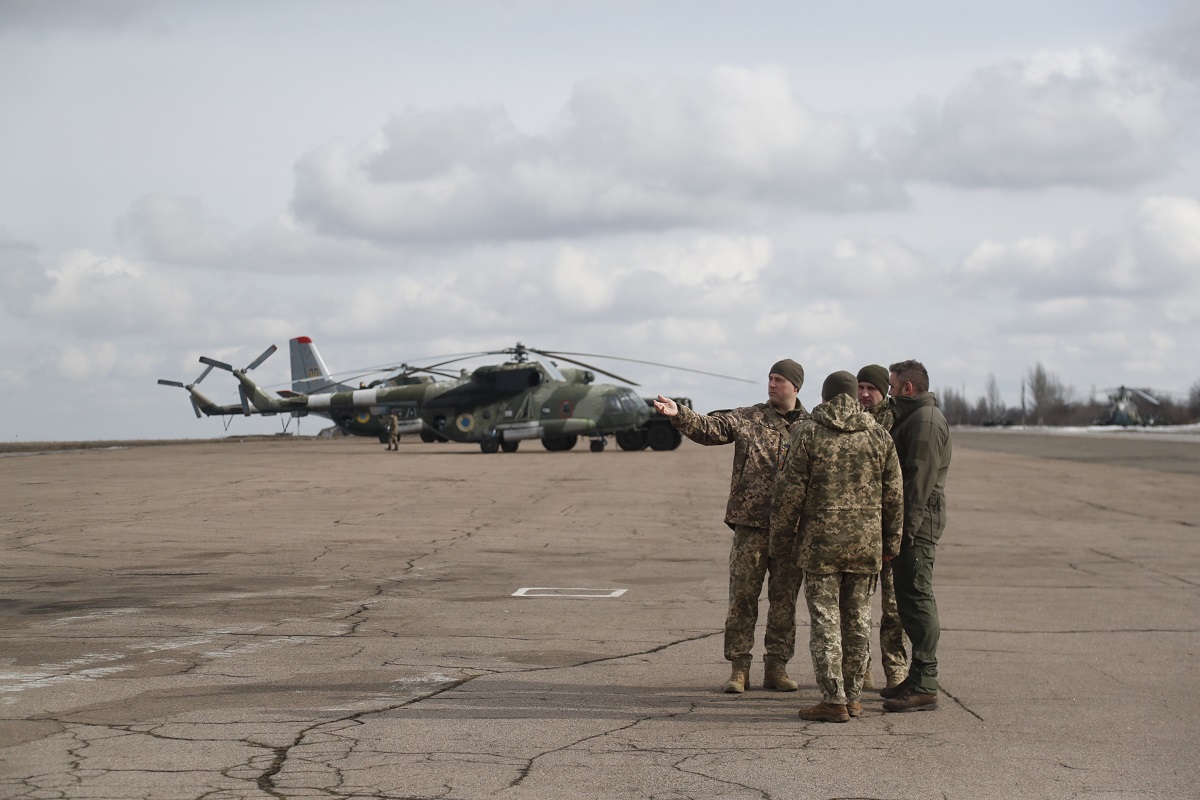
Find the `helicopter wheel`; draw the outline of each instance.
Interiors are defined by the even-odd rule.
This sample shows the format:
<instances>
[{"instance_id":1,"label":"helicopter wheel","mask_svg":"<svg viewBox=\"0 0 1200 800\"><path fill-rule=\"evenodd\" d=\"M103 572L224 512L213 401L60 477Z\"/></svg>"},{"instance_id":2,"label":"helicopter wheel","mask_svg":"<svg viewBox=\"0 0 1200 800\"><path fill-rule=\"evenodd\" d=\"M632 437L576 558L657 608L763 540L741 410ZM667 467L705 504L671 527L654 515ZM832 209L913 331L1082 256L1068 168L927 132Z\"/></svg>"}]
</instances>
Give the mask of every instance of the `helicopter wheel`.
<instances>
[{"instance_id":1,"label":"helicopter wheel","mask_svg":"<svg viewBox=\"0 0 1200 800\"><path fill-rule=\"evenodd\" d=\"M494 437L486 437L480 441L481 451L485 453L494 453L498 451L500 446L499 442Z\"/></svg>"},{"instance_id":2,"label":"helicopter wheel","mask_svg":"<svg viewBox=\"0 0 1200 800\"><path fill-rule=\"evenodd\" d=\"M501 441L500 446L503 452L508 453L517 452L520 441Z\"/></svg>"},{"instance_id":3,"label":"helicopter wheel","mask_svg":"<svg viewBox=\"0 0 1200 800\"><path fill-rule=\"evenodd\" d=\"M602 452L605 448L607 443L604 438L592 439L590 445L590 450L595 453Z\"/></svg>"},{"instance_id":4,"label":"helicopter wheel","mask_svg":"<svg viewBox=\"0 0 1200 800\"><path fill-rule=\"evenodd\" d=\"M567 451L573 449L577 442L577 435L563 435L561 436L547 436L542 438L543 447L547 450L552 452L561 451Z\"/></svg>"}]
</instances>

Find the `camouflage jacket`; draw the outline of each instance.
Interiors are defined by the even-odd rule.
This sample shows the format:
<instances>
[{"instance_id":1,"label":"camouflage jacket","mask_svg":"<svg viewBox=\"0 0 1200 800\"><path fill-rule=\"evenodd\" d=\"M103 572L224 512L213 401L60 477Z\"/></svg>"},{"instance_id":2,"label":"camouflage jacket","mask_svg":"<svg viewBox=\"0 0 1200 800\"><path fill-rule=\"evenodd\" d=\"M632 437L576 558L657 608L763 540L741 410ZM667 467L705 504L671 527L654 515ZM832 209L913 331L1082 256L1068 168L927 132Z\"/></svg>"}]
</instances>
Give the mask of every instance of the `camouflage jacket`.
<instances>
[{"instance_id":1,"label":"camouflage jacket","mask_svg":"<svg viewBox=\"0 0 1200 800\"><path fill-rule=\"evenodd\" d=\"M885 431L890 431L894 423L894 414L887 398L885 398L871 408L864 410L871 416L882 426Z\"/></svg>"},{"instance_id":2,"label":"camouflage jacket","mask_svg":"<svg viewBox=\"0 0 1200 800\"><path fill-rule=\"evenodd\" d=\"M769 552L775 558L795 558L804 571L822 574L841 572L872 574L881 570L883 553L895 556L900 550L903 515L903 481L893 441L853 397L841 395L814 408L810 419L792 429L789 447L773 486Z\"/></svg>"},{"instance_id":3,"label":"camouflage jacket","mask_svg":"<svg viewBox=\"0 0 1200 800\"><path fill-rule=\"evenodd\" d=\"M949 427L933 393L926 392L915 397L893 397L890 402L896 419L891 431L903 473L905 509L904 534L906 538L918 536L936 542L944 529L946 516L945 496L944 492L952 448Z\"/></svg>"},{"instance_id":4,"label":"camouflage jacket","mask_svg":"<svg viewBox=\"0 0 1200 800\"><path fill-rule=\"evenodd\" d=\"M776 470L785 447L788 433L794 424L807 417L807 412L799 402L795 410L782 415L767 402L752 406L711 412L707 415L699 415L685 406L679 406L679 414L670 419L674 427L691 440L703 445L735 444L730 493L724 521L731 528L742 525L766 529L769 525L771 490Z\"/></svg>"}]
</instances>

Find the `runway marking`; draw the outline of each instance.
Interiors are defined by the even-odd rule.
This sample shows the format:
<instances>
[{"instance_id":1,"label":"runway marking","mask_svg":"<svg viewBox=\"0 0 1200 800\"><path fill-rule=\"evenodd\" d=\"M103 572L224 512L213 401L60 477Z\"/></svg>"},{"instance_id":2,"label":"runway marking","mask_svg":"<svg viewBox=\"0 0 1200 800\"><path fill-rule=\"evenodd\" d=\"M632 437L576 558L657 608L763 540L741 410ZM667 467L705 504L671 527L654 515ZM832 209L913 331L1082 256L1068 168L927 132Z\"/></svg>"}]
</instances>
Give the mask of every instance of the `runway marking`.
<instances>
[{"instance_id":1,"label":"runway marking","mask_svg":"<svg viewBox=\"0 0 1200 800\"><path fill-rule=\"evenodd\" d=\"M554 597L604 599L617 598L623 595L628 590L624 589L594 589L575 587L566 588L544 587L525 587L517 590L512 596L517 597Z\"/></svg>"}]
</instances>

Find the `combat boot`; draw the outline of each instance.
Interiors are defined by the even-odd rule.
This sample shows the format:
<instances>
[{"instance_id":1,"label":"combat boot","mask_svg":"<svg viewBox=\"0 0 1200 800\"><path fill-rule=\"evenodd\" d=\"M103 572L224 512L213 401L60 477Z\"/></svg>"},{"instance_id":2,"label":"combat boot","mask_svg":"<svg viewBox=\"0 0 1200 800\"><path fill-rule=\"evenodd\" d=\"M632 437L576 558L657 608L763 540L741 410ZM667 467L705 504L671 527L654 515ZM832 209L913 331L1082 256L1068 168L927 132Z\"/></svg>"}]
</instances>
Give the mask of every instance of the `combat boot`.
<instances>
[{"instance_id":1,"label":"combat boot","mask_svg":"<svg viewBox=\"0 0 1200 800\"><path fill-rule=\"evenodd\" d=\"M902 693L893 698L884 701L883 710L890 712L903 712L936 710L938 703L938 696L934 693L920 693L909 685Z\"/></svg>"},{"instance_id":2,"label":"combat boot","mask_svg":"<svg viewBox=\"0 0 1200 800\"><path fill-rule=\"evenodd\" d=\"M862 706L860 702L847 702L846 706L849 717L856 718L862 715Z\"/></svg>"},{"instance_id":3,"label":"combat boot","mask_svg":"<svg viewBox=\"0 0 1200 800\"><path fill-rule=\"evenodd\" d=\"M776 659L766 659L763 689L789 692L798 690L798 684L787 675L784 662Z\"/></svg>"},{"instance_id":4,"label":"combat boot","mask_svg":"<svg viewBox=\"0 0 1200 800\"><path fill-rule=\"evenodd\" d=\"M880 696L886 699L892 699L898 697L908 689L911 685L906 678L895 685L891 685L879 691Z\"/></svg>"},{"instance_id":5,"label":"combat boot","mask_svg":"<svg viewBox=\"0 0 1200 800\"><path fill-rule=\"evenodd\" d=\"M726 693L744 693L747 686L751 660L749 657L735 659L732 663L731 675L728 681L724 684L723 691Z\"/></svg>"},{"instance_id":6,"label":"combat boot","mask_svg":"<svg viewBox=\"0 0 1200 800\"><path fill-rule=\"evenodd\" d=\"M842 722L848 722L850 718L846 705L821 702L813 706L800 709L799 714L800 718L809 721Z\"/></svg>"}]
</instances>

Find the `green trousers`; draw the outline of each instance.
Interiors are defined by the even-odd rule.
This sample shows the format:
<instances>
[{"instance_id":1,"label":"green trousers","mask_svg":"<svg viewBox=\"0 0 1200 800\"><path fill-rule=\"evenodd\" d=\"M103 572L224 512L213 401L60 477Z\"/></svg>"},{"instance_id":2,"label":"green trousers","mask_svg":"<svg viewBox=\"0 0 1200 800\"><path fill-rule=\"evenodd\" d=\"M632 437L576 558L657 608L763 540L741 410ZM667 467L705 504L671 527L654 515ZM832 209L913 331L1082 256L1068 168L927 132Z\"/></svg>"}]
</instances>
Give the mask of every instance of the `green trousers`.
<instances>
[{"instance_id":1,"label":"green trousers","mask_svg":"<svg viewBox=\"0 0 1200 800\"><path fill-rule=\"evenodd\" d=\"M919 535L917 538L904 538L900 553L892 562L894 587L901 623L912 647L907 680L920 693L936 693L938 689L937 647L940 636L940 628L937 605L933 592L933 569L936 551L936 543Z\"/></svg>"}]
</instances>

